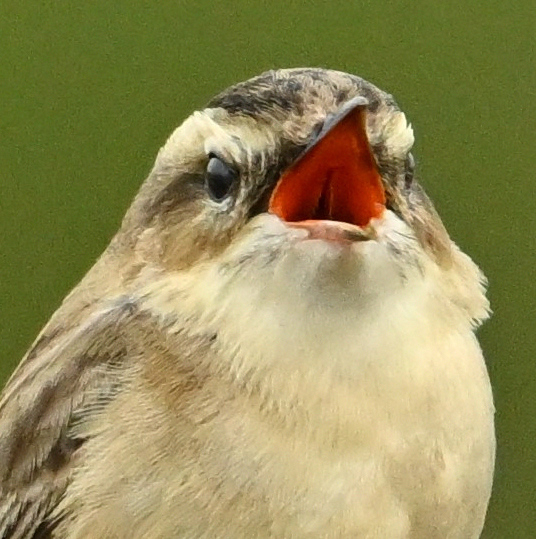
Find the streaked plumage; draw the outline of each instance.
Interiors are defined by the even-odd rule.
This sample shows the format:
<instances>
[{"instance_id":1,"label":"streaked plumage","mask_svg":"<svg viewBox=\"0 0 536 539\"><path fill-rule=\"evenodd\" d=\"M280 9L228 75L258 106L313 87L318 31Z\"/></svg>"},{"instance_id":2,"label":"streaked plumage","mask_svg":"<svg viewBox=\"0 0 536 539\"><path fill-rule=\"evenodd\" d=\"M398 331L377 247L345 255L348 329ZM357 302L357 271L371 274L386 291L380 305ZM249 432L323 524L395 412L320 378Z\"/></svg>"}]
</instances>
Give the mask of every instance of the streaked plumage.
<instances>
[{"instance_id":1,"label":"streaked plumage","mask_svg":"<svg viewBox=\"0 0 536 539\"><path fill-rule=\"evenodd\" d=\"M453 244L425 194L413 177L413 132L391 97L358 77L319 69L273 71L231 88L212 100L204 111L194 113L169 138L109 247L48 323L4 389L0 402L0 537L7 538L301 538L472 538L480 535L490 493L494 458L493 405L488 377L474 330L488 315L482 276L475 264ZM365 97L366 132L385 192L386 210L366 226L373 239L342 247L328 240L306 240L307 234L268 211L274 187L344 104L357 96ZM206 162L214 155L236 169L239 179L230 196L218 202L206 195Z\"/></svg>"}]
</instances>

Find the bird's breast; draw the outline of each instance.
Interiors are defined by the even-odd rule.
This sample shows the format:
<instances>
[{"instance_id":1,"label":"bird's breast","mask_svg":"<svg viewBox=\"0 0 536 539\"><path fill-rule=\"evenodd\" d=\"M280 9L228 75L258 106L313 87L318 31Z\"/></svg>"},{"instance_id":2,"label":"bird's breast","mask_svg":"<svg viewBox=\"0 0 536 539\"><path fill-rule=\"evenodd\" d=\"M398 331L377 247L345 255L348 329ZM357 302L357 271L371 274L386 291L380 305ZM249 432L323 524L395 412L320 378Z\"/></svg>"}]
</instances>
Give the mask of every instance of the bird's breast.
<instances>
[{"instance_id":1,"label":"bird's breast","mask_svg":"<svg viewBox=\"0 0 536 539\"><path fill-rule=\"evenodd\" d=\"M218 302L211 304L207 290L196 296L180 295L181 320L188 320L188 331L215 334L211 360L215 372L233 398L221 402L217 416L203 431L209 451L199 453L199 466L219 480L225 496L235 501L218 505L226 519L232 513L244 527L234 531L234 537L249 537L268 517L271 533L283 537L303 537L336 534L341 537L474 537L479 533L489 496L493 466L493 409L489 384L479 347L468 324L444 318L443 306L437 307L427 283L399 289L387 302L364 303L359 309L352 301L329 305L300 303L295 296L240 283L215 292ZM171 307L164 302L152 308L165 310Z\"/></svg>"}]
</instances>

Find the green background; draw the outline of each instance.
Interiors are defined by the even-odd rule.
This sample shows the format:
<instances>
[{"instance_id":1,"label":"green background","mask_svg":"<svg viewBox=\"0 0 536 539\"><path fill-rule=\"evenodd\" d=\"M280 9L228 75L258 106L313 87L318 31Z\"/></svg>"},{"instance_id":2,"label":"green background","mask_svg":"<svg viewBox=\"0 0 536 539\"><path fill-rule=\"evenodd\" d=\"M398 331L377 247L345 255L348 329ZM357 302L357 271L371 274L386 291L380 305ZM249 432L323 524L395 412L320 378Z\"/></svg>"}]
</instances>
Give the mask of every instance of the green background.
<instances>
[{"instance_id":1,"label":"green background","mask_svg":"<svg viewBox=\"0 0 536 539\"><path fill-rule=\"evenodd\" d=\"M486 0L445 2L397 0L295 2L291 0L217 2L213 0L146 2L129 0L43 1L1 0L0 7L0 377L6 377L68 290L77 282L107 244L166 136L193 109L202 107L211 95L228 85L273 67L324 66L357 73L394 94L414 125L420 176L453 237L484 269L489 278L494 317L479 333L489 362L497 406L498 456L495 485L485 533L485 538L535 538L536 468L536 364L535 223L534 184L536 72L535 57L536 9L532 0L512 3Z\"/></svg>"}]
</instances>

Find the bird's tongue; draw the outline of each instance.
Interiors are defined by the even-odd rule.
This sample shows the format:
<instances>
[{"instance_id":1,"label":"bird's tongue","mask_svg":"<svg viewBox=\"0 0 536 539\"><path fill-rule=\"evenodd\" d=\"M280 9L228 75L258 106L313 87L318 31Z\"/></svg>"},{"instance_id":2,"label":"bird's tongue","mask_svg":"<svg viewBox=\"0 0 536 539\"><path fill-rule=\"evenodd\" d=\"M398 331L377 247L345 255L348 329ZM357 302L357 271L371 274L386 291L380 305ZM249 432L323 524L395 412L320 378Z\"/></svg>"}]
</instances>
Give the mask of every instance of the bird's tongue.
<instances>
[{"instance_id":1,"label":"bird's tongue","mask_svg":"<svg viewBox=\"0 0 536 539\"><path fill-rule=\"evenodd\" d=\"M297 161L283 173L276 186L270 200L269 210L285 221L294 223L311 220L327 220L344 222L359 226L366 226L371 219L380 215L385 207L385 194L377 167L366 135L365 122L365 111L363 107L350 104L338 114L311 144Z\"/></svg>"}]
</instances>

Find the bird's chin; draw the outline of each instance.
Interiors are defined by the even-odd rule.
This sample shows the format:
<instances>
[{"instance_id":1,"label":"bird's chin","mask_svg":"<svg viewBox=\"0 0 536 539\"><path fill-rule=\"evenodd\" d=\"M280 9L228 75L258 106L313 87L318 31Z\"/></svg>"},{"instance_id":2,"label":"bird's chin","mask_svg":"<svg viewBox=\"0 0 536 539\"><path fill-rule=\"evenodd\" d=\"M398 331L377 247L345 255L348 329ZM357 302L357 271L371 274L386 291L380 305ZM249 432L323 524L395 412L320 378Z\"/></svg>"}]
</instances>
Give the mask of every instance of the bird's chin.
<instances>
[{"instance_id":1,"label":"bird's chin","mask_svg":"<svg viewBox=\"0 0 536 539\"><path fill-rule=\"evenodd\" d=\"M416 283L423 281L419 260L421 251L411 229L391 211L385 211L383 216L371 220L366 228L332 221L320 220L311 222L289 223L272 214L264 213L257 215L242 228L232 242L218 257L194 268L169 287L175 297L181 289L181 303L190 297L192 303L212 317L221 316L232 318L237 312L254 317L257 309L266 311L266 316L275 319L281 316L307 321L318 315L321 326L327 318L336 325L340 322L341 312L358 312L365 305L387 305L393 295L405 289L415 290Z\"/></svg>"},{"instance_id":2,"label":"bird's chin","mask_svg":"<svg viewBox=\"0 0 536 539\"><path fill-rule=\"evenodd\" d=\"M298 251L304 253L309 253L308 257L313 256L313 252L322 257L323 253L330 257L360 255L372 249L374 244L382 243L389 235L391 231L405 225L390 211L386 211L379 217L371 219L366 225L360 226L350 223L339 221L323 219L314 219L298 221L286 221L272 214L267 213L257 216L245 233L245 243L258 249L262 245L262 252L278 252L280 257L291 251Z\"/></svg>"},{"instance_id":3,"label":"bird's chin","mask_svg":"<svg viewBox=\"0 0 536 539\"><path fill-rule=\"evenodd\" d=\"M329 283L346 293L349 290L385 290L403 285L403 281L413 273L419 278L421 250L412 230L393 212L386 210L380 217L372 219L364 226L329 220L311 220L288 222L268 213L257 216L245 231L241 241L237 242L226 258L226 267L236 268L255 277L255 282L261 281L265 283L276 281L286 290L311 289L322 290L325 283Z\"/></svg>"},{"instance_id":4,"label":"bird's chin","mask_svg":"<svg viewBox=\"0 0 536 539\"><path fill-rule=\"evenodd\" d=\"M370 223L363 227L343 222L327 220L307 220L303 221L286 223L287 227L305 231L306 235L303 239L304 241L311 240L320 240L342 246L350 246L355 243L373 240L377 238L376 230L372 224Z\"/></svg>"}]
</instances>

